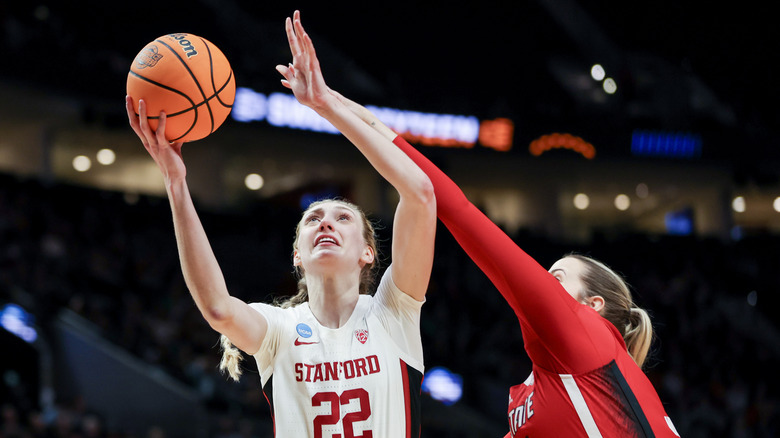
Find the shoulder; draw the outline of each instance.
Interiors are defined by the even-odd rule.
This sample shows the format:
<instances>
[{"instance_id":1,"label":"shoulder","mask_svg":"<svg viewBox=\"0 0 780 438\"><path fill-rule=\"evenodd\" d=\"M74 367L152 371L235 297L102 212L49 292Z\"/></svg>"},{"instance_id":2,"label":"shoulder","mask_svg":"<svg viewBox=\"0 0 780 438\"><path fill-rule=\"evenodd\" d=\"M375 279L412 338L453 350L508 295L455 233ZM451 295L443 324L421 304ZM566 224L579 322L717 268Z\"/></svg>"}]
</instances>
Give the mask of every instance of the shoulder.
<instances>
[{"instance_id":1,"label":"shoulder","mask_svg":"<svg viewBox=\"0 0 780 438\"><path fill-rule=\"evenodd\" d=\"M256 311L268 319L269 324L272 324L286 320L299 318L308 308L307 303L300 304L292 307L284 308L278 306L265 303L249 303L250 308Z\"/></svg>"},{"instance_id":2,"label":"shoulder","mask_svg":"<svg viewBox=\"0 0 780 438\"><path fill-rule=\"evenodd\" d=\"M421 301L416 300L400 289L398 287L394 282L392 272L393 268L392 263L385 271L382 276L374 296L378 302L385 304L392 304L415 307L421 307L425 300Z\"/></svg>"}]
</instances>

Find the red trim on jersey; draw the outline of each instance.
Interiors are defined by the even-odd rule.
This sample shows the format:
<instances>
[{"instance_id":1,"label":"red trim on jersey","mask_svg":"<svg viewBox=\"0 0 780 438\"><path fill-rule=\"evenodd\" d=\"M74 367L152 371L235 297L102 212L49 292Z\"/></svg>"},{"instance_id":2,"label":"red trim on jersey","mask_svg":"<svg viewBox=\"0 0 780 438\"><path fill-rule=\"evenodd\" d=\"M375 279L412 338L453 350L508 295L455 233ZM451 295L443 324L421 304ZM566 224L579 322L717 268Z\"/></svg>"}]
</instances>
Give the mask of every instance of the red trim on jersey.
<instances>
[{"instance_id":1,"label":"red trim on jersey","mask_svg":"<svg viewBox=\"0 0 780 438\"><path fill-rule=\"evenodd\" d=\"M409 386L409 377L407 369L407 364L402 360L400 360L400 365L402 376L404 388L405 415L406 425L406 431L405 436L408 438L412 438L411 423L411 407L410 403L411 397Z\"/></svg>"},{"instance_id":2,"label":"red trim on jersey","mask_svg":"<svg viewBox=\"0 0 780 438\"><path fill-rule=\"evenodd\" d=\"M262 388L262 392L267 401L269 405L273 425L273 429L274 437L276 436L275 413L274 409L274 405L272 401L273 395L273 376L271 376L264 387ZM271 392L271 399L269 396L266 391Z\"/></svg>"}]
</instances>

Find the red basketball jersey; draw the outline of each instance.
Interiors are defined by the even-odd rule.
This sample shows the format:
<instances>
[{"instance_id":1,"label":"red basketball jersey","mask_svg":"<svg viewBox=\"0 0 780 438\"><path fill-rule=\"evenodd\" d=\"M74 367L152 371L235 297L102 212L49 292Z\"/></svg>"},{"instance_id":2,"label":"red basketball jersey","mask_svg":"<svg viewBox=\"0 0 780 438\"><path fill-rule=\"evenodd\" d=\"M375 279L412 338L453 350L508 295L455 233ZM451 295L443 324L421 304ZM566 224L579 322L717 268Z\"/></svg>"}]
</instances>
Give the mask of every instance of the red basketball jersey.
<instances>
[{"instance_id":1,"label":"red basketball jersey","mask_svg":"<svg viewBox=\"0 0 780 438\"><path fill-rule=\"evenodd\" d=\"M611 345L615 352L614 358L601 367L584 371L579 370L566 372L566 365L556 371L534 364L531 374L525 382L510 388L508 414L510 437L669 437L679 437L664 409L650 381L627 353L622 338L614 327L590 308L581 305L580 313L585 323L603 325L613 335L611 339L599 340ZM554 354L530 336L525 335L527 349L536 350L536 354ZM600 361L599 357L583 358L583 362ZM581 322L574 320L570 326L575 330ZM556 362L551 357L548 363Z\"/></svg>"},{"instance_id":2,"label":"red basketball jersey","mask_svg":"<svg viewBox=\"0 0 780 438\"><path fill-rule=\"evenodd\" d=\"M524 383L510 389L509 408L510 437L536 438L547 437L674 437L678 436L649 380L628 354L622 337L615 327L592 309L578 302L568 294L561 284L466 198L455 183L401 137L397 137L393 142L413 159L428 176L434 185L438 217L470 257L490 279L516 313L523 333L525 349L533 363L532 374Z\"/></svg>"}]
</instances>

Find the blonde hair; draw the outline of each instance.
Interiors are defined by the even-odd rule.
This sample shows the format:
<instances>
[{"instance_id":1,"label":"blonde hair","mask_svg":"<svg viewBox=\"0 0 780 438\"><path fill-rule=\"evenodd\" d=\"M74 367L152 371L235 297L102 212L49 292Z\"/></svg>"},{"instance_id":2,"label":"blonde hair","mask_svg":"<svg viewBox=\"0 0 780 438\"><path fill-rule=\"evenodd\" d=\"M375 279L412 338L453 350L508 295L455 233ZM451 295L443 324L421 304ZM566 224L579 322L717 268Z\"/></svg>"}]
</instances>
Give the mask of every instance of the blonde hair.
<instances>
[{"instance_id":1,"label":"blonde hair","mask_svg":"<svg viewBox=\"0 0 780 438\"><path fill-rule=\"evenodd\" d=\"M230 378L237 382L239 381L242 374L242 371L240 367L240 363L243 359L242 352L232 344L228 337L224 335L220 335L220 345L223 351L222 357L220 361L219 368L223 373L227 372Z\"/></svg>"},{"instance_id":2,"label":"blonde hair","mask_svg":"<svg viewBox=\"0 0 780 438\"><path fill-rule=\"evenodd\" d=\"M375 273L378 268L377 238L374 225L357 205L342 199L325 199L312 202L303 213L302 218L297 224L293 246L293 254L298 248L298 243L304 215L310 210L324 203L335 202L343 205L353 210L359 215L362 224L364 241L372 250L375 255L374 260L363 267L360 274L359 294L372 294L376 277ZM223 373L227 372L230 378L238 382L241 375L240 363L243 358L242 352L224 335L220 335L220 343L223 353L219 368ZM296 295L285 298L278 298L274 300L274 305L284 308L290 308L308 301L308 291L305 279L305 273L301 266L295 266L295 273L298 278Z\"/></svg>"},{"instance_id":3,"label":"blonde hair","mask_svg":"<svg viewBox=\"0 0 780 438\"><path fill-rule=\"evenodd\" d=\"M592 258L577 254L569 254L565 257L574 258L582 262L586 267L581 279L584 285L584 298L589 298L593 296L601 296L604 300L604 307L599 313L614 325L622 335L630 355L641 369L647 358L653 338L653 331L652 324L649 314L644 309L637 307L633 300L629 287L623 278L605 264Z\"/></svg>"}]
</instances>

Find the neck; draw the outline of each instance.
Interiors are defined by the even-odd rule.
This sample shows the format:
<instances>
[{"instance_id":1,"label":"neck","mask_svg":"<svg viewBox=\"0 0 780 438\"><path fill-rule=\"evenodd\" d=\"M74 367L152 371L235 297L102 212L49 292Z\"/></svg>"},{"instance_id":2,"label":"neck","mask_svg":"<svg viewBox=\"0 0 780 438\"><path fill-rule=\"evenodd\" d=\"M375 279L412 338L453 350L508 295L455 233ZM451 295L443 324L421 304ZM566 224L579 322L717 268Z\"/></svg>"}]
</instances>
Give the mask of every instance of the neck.
<instances>
[{"instance_id":1,"label":"neck","mask_svg":"<svg viewBox=\"0 0 780 438\"><path fill-rule=\"evenodd\" d=\"M312 275L306 275L306 282L308 293L309 305L314 315L323 326L330 328L338 328L344 325L350 318L359 298L359 276L343 276L339 277L331 276L327 277Z\"/></svg>"}]
</instances>

